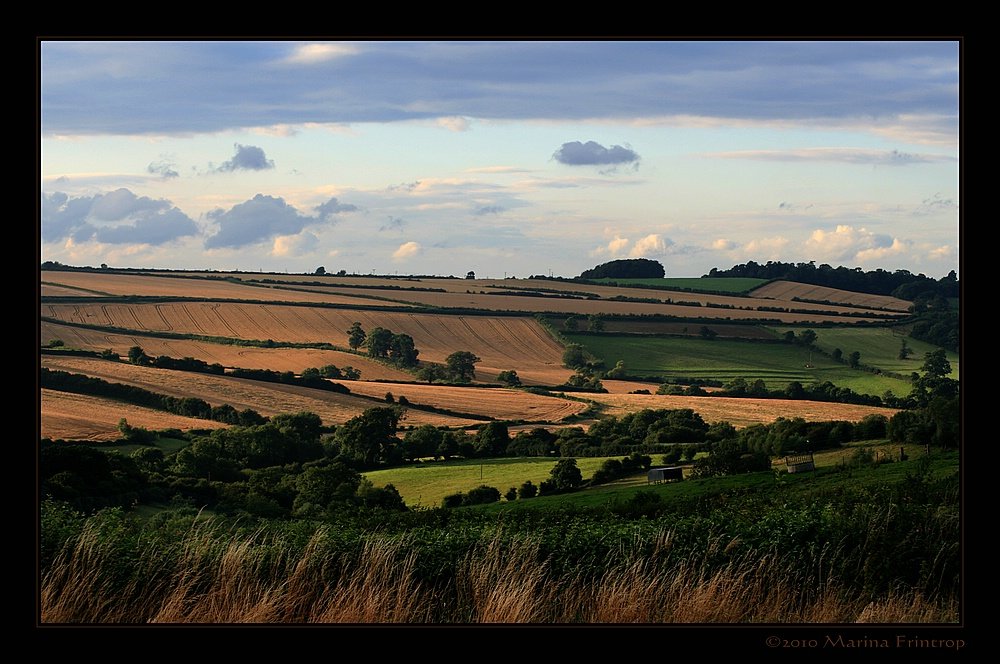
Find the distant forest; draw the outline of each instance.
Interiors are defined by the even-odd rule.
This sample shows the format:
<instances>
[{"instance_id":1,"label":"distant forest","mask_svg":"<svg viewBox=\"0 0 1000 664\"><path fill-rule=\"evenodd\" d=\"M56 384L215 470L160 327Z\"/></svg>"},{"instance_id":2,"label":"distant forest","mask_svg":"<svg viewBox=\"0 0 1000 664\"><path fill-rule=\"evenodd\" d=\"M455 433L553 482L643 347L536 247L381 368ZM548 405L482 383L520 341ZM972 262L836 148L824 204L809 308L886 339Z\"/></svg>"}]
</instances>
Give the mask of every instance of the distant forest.
<instances>
[{"instance_id":1,"label":"distant forest","mask_svg":"<svg viewBox=\"0 0 1000 664\"><path fill-rule=\"evenodd\" d=\"M891 296L911 301L941 297L947 298L959 297L959 282L954 270L938 281L923 274L914 274L905 269L892 272L880 269L865 272L860 267L850 268L842 266L835 268L827 264L815 265L815 261L804 263L786 263L769 260L765 265L750 261L727 270L712 269L705 277L749 277L773 280L786 280L857 292Z\"/></svg>"}]
</instances>

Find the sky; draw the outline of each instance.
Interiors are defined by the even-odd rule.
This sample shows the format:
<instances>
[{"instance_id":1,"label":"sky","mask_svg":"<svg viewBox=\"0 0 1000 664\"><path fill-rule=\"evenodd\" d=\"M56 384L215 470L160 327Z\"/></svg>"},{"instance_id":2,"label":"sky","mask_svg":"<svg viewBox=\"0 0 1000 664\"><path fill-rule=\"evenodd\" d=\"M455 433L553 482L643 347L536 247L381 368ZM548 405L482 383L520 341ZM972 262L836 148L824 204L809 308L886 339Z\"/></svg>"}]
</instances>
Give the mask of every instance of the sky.
<instances>
[{"instance_id":1,"label":"sky","mask_svg":"<svg viewBox=\"0 0 1000 664\"><path fill-rule=\"evenodd\" d=\"M345 270L349 273L503 276L572 275L609 260L641 257L661 261L668 276L697 276L745 262L774 260L910 271L938 278L959 267L959 43L955 41L256 41L39 41L40 52L41 260L94 266L296 272Z\"/></svg>"}]
</instances>

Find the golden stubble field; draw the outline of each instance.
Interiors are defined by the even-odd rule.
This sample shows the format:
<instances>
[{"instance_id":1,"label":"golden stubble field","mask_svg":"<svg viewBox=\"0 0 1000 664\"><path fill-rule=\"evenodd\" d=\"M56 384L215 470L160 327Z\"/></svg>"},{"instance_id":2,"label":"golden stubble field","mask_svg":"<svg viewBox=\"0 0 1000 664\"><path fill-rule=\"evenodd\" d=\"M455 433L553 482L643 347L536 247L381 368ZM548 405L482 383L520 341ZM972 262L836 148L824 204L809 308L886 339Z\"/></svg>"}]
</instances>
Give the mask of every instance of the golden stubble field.
<instances>
[{"instance_id":1,"label":"golden stubble field","mask_svg":"<svg viewBox=\"0 0 1000 664\"><path fill-rule=\"evenodd\" d=\"M348 365L360 370L363 379L410 380L414 377L406 372L372 360L367 357L346 352L306 348L278 348L272 349L218 344L202 341L119 334L46 322L41 323L41 337L43 345L54 339L62 340L67 347L98 351L112 349L124 358L131 347L140 346L151 357L164 355L175 358L192 357L211 364L218 363L226 367L265 369L282 372L289 371L300 373L307 368L317 368L332 364L342 368Z\"/></svg>"},{"instance_id":2,"label":"golden stubble field","mask_svg":"<svg viewBox=\"0 0 1000 664\"><path fill-rule=\"evenodd\" d=\"M176 415L161 411L98 397L43 389L41 393L41 436L53 439L101 441L111 441L119 439L121 435L117 428L120 418L126 418L130 425L144 427L151 430L174 428L182 430L199 429L212 429L227 426L221 423Z\"/></svg>"},{"instance_id":3,"label":"golden stubble field","mask_svg":"<svg viewBox=\"0 0 1000 664\"><path fill-rule=\"evenodd\" d=\"M796 297L813 300L834 302L853 305L859 307L881 308L906 313L913 303L889 296L853 292L813 285L784 281L774 281L752 291L751 295L756 298L771 298L776 300L787 301L798 308L805 308L811 306L824 307L828 305L811 305L801 302L792 302L792 298Z\"/></svg>"},{"instance_id":4,"label":"golden stubble field","mask_svg":"<svg viewBox=\"0 0 1000 664\"><path fill-rule=\"evenodd\" d=\"M514 369L525 383L560 384L573 373L561 366L563 349L533 318L477 316L458 316L362 310L351 310L222 302L175 302L155 304L42 304L42 315L62 321L114 327L152 333L163 331L256 340L270 339L288 342L325 342L347 347L347 329L357 320L367 332L379 326L413 337L422 361L443 363L448 355L460 349L473 352L483 360L476 366L477 378L491 380L501 371Z\"/></svg>"},{"instance_id":5,"label":"golden stubble field","mask_svg":"<svg viewBox=\"0 0 1000 664\"><path fill-rule=\"evenodd\" d=\"M461 387L421 384L398 384L357 381L348 384L354 393L382 399L389 391L397 401L401 396L416 404L431 405L456 412L481 415L500 420L526 420L532 422L557 423L564 418L582 412L589 406L585 403L504 388Z\"/></svg>"},{"instance_id":6,"label":"golden stubble field","mask_svg":"<svg viewBox=\"0 0 1000 664\"><path fill-rule=\"evenodd\" d=\"M856 422L871 414L880 414L890 417L898 411L894 409L850 404L795 400L718 397L699 397L668 395L658 395L610 394L588 394L587 398L604 405L606 415L619 416L645 409L693 409L708 423L727 421L739 428L753 424L769 424L780 416L787 419L802 418L808 421L833 421L840 420Z\"/></svg>"},{"instance_id":7,"label":"golden stubble field","mask_svg":"<svg viewBox=\"0 0 1000 664\"><path fill-rule=\"evenodd\" d=\"M41 365L50 369L83 374L114 382L132 385L170 396L200 398L214 406L227 403L239 410L250 408L266 416L304 411L316 413L327 424L340 424L363 413L366 409L383 405L367 398L295 386L189 372L150 368L89 358L46 356L42 356ZM404 424L461 427L480 423L475 420L408 409ZM46 413L43 406L42 417L44 423Z\"/></svg>"}]
</instances>

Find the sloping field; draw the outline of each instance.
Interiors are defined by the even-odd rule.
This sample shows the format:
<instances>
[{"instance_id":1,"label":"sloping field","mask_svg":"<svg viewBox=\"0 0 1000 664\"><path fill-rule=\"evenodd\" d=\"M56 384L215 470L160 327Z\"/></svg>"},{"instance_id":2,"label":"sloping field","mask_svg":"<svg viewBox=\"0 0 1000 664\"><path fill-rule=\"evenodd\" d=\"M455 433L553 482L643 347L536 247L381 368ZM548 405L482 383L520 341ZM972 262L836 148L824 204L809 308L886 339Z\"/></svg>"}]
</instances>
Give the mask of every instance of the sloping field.
<instances>
[{"instance_id":1,"label":"sloping field","mask_svg":"<svg viewBox=\"0 0 1000 664\"><path fill-rule=\"evenodd\" d=\"M431 405L456 412L482 415L501 420L525 420L533 422L559 422L564 418L583 411L589 406L585 403L502 388L459 387L421 384L391 384L362 381L348 383L353 393L365 395L381 399L390 391L396 400L403 396L412 403L422 405Z\"/></svg>"},{"instance_id":2,"label":"sloping field","mask_svg":"<svg viewBox=\"0 0 1000 664\"><path fill-rule=\"evenodd\" d=\"M92 297L101 296L105 294L68 286L43 282L41 285L40 295L44 297L47 296L63 296Z\"/></svg>"},{"instance_id":3,"label":"sloping field","mask_svg":"<svg viewBox=\"0 0 1000 664\"><path fill-rule=\"evenodd\" d=\"M50 290L61 286L66 292L56 293L43 291L42 295L94 295L77 289L105 292L111 295L130 296L195 297L227 300L231 299L296 302L314 302L318 303L384 305L384 302L323 291L303 291L235 283L218 279L202 279L115 273L59 272L43 272L43 280L49 284Z\"/></svg>"},{"instance_id":4,"label":"sloping field","mask_svg":"<svg viewBox=\"0 0 1000 664\"><path fill-rule=\"evenodd\" d=\"M178 303L156 304L42 304L41 315L65 321L117 327L146 332L166 331L235 338L295 342L326 342L347 347L347 329L357 320L367 332L378 326L412 336L422 360L442 363L449 354L461 350L473 352L483 360L476 366L479 380L493 380L500 371L515 369L524 382L539 384L560 384L572 374L561 366L563 349L534 319L513 317L453 316L360 310L355 311L291 306L232 303Z\"/></svg>"},{"instance_id":5,"label":"sloping field","mask_svg":"<svg viewBox=\"0 0 1000 664\"><path fill-rule=\"evenodd\" d=\"M52 339L60 339L70 348L99 351L110 348L124 358L131 346L141 346L148 355L155 357L164 355L176 358L191 357L210 363L219 363L226 367L255 368L299 373L306 368L332 364L341 368L351 366L360 371L363 379L412 380L412 375L359 355L338 351L304 348L279 348L271 349L230 345L183 339L170 339L136 335L117 334L88 329L42 322L41 327L41 338L44 344Z\"/></svg>"},{"instance_id":6,"label":"sloping field","mask_svg":"<svg viewBox=\"0 0 1000 664\"><path fill-rule=\"evenodd\" d=\"M828 353L839 347L845 357L855 350L861 353L861 362L878 368L882 370L896 372L907 376L913 372L919 372L927 352L938 350L937 346L902 334L895 328L825 328L816 330L817 335L815 346ZM953 370L949 377L959 380L959 355L951 351L946 351L947 358ZM898 357L902 339L915 352L907 359L901 361ZM789 330L798 333L806 328L789 327L773 328L779 335Z\"/></svg>"},{"instance_id":7,"label":"sloping field","mask_svg":"<svg viewBox=\"0 0 1000 664\"><path fill-rule=\"evenodd\" d=\"M117 428L119 420L124 417L130 425L154 429L176 428L182 430L219 428L227 425L212 421L191 418L99 397L42 389L41 394L41 436L53 439L102 441L115 440L122 437Z\"/></svg>"},{"instance_id":8,"label":"sloping field","mask_svg":"<svg viewBox=\"0 0 1000 664\"><path fill-rule=\"evenodd\" d=\"M325 424L340 424L379 404L361 397L295 386L189 372L157 369L88 358L47 356L42 356L41 363L43 367L98 377L108 381L134 385L154 392L180 397L195 397L205 400L213 406L228 403L238 410L251 408L265 415L309 411L318 414ZM439 426L463 426L479 423L473 420L417 411L408 410L404 423L413 425L432 424Z\"/></svg>"},{"instance_id":9,"label":"sloping field","mask_svg":"<svg viewBox=\"0 0 1000 664\"><path fill-rule=\"evenodd\" d=\"M805 385L828 380L839 386L846 386L859 393L881 395L888 389L897 394L907 394L910 388L909 382L883 374L877 375L849 367L817 352L812 352L800 346L781 343L765 343L727 339L706 340L697 338L616 336L612 335L584 335L565 333L567 338L584 346L587 351L602 359L607 367L613 367L618 360L623 360L627 374L660 378L687 378L720 380L726 382L738 377L751 381L762 378L769 389L782 389L794 380ZM827 330L819 330L820 337Z\"/></svg>"},{"instance_id":10,"label":"sloping field","mask_svg":"<svg viewBox=\"0 0 1000 664\"><path fill-rule=\"evenodd\" d=\"M755 290L750 293L753 298L766 298L787 301L791 301L793 297L812 300L834 302L864 307L882 308L895 311L906 312L913 303L889 296L859 293L819 286L787 281L775 281ZM794 306L801 308L807 303L794 302Z\"/></svg>"},{"instance_id":11,"label":"sloping field","mask_svg":"<svg viewBox=\"0 0 1000 664\"><path fill-rule=\"evenodd\" d=\"M364 288L338 289L334 287L303 287L331 293L343 294L350 292L362 295L391 298L395 302L454 308L469 308L497 311L575 313L583 314L600 313L613 314L664 315L742 320L767 318L784 322L856 321L868 319L855 316L861 311L853 308L803 303L777 303L773 300L741 298L690 293L671 294L664 291L586 285L590 292L605 291L604 297L619 295L636 298L649 297L657 299L660 303L614 301L609 299L582 299L517 295L515 291L500 295L486 293L405 291L390 291ZM661 303L668 298L692 302L709 301L744 308L725 308ZM754 310L757 305L774 307L778 306L817 311L815 313L795 313ZM853 314L852 318L845 318L839 314Z\"/></svg>"},{"instance_id":12,"label":"sloping field","mask_svg":"<svg viewBox=\"0 0 1000 664\"><path fill-rule=\"evenodd\" d=\"M698 397L663 395L593 394L586 397L606 406L605 414L619 416L644 409L693 409L708 423L727 421L737 427L760 423L769 424L779 417L788 419L800 417L808 421L842 420L856 422L871 414L882 414L890 418L897 411L893 409L849 404L793 400L717 397Z\"/></svg>"},{"instance_id":13,"label":"sloping field","mask_svg":"<svg viewBox=\"0 0 1000 664\"><path fill-rule=\"evenodd\" d=\"M700 337L701 324L696 324L685 322L669 322L630 320L605 320L604 325L604 332L624 332L640 334L659 334L682 335L693 337ZM757 324L739 324L711 323L706 325L721 338L760 339L776 339L781 336L768 327ZM553 318L548 319L557 330L564 331L566 318ZM578 329L583 330L587 329L587 320L577 319Z\"/></svg>"}]
</instances>

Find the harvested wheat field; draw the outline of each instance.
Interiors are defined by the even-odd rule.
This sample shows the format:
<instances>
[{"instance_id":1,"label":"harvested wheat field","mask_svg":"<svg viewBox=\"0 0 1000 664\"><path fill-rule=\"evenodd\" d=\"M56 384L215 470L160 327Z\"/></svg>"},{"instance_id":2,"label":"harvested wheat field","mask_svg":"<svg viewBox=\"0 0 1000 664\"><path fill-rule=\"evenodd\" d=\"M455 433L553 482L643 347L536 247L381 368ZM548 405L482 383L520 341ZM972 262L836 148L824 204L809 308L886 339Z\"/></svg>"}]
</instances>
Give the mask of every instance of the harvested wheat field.
<instances>
[{"instance_id":1,"label":"harvested wheat field","mask_svg":"<svg viewBox=\"0 0 1000 664\"><path fill-rule=\"evenodd\" d=\"M785 323L798 322L849 321L870 320L862 317L846 318L838 313L855 315L861 310L854 308L798 303L776 303L772 300L759 299L756 303L765 306L780 306L816 310L815 312L801 313L757 311L751 299L720 296L702 296L719 299L740 300L739 305L750 309L727 308L656 303L619 301L604 299L582 299L559 297L539 297L516 295L516 291L500 291L508 294L471 293L459 292L392 291L362 288L340 289L334 287L314 287L318 290L335 294L351 292L361 295L387 297L396 302L442 307L530 313L543 312L589 314L597 313L610 314L663 315L741 320L771 319ZM700 299L693 294L684 293L674 299L694 302ZM655 291L663 300L672 295L659 291ZM625 293L631 297L643 297L637 293Z\"/></svg>"},{"instance_id":2,"label":"harvested wheat field","mask_svg":"<svg viewBox=\"0 0 1000 664\"><path fill-rule=\"evenodd\" d=\"M192 357L211 364L216 363L229 367L264 369L282 372L287 371L298 373L307 368L333 364L341 368L350 366L361 371L361 378L375 380L411 380L413 375L362 356L346 352L306 348L277 348L273 349L239 346L184 339L169 339L150 336L119 334L46 322L41 323L41 338L44 344L53 339L62 340L68 348L101 351L110 348L124 358L132 346L141 346L148 355L153 357L164 355L175 358Z\"/></svg>"},{"instance_id":3,"label":"harvested wheat field","mask_svg":"<svg viewBox=\"0 0 1000 664\"><path fill-rule=\"evenodd\" d=\"M908 301L888 296L854 292L819 286L787 281L774 281L752 291L751 295L755 298L766 298L791 302L793 297L810 300L834 302L854 305L858 307L867 307L887 309L894 311L907 312L912 303ZM811 306L803 302L792 302L791 304L799 308ZM828 305L817 305L821 307Z\"/></svg>"},{"instance_id":4,"label":"harvested wheat field","mask_svg":"<svg viewBox=\"0 0 1000 664\"><path fill-rule=\"evenodd\" d=\"M294 290L287 288L273 288L268 285L255 285L236 283L217 279L159 276L135 274L76 272L43 272L43 279L53 288L62 287L65 292L42 293L52 295L95 295L79 289L99 292L115 296L194 297L227 300L245 300L316 303L384 305L384 302L327 292Z\"/></svg>"},{"instance_id":5,"label":"harvested wheat field","mask_svg":"<svg viewBox=\"0 0 1000 664\"><path fill-rule=\"evenodd\" d=\"M871 414L880 414L890 417L896 413L897 409L849 404L796 400L721 397L698 397L666 395L601 394L589 394L587 398L605 405L607 415L619 416L645 409L693 409L708 423L727 421L739 428L753 424L769 424L780 416L787 419L802 418L808 421L831 421L840 420L856 422Z\"/></svg>"},{"instance_id":6,"label":"harvested wheat field","mask_svg":"<svg viewBox=\"0 0 1000 664\"><path fill-rule=\"evenodd\" d=\"M555 397L534 394L527 392L502 388L459 387L421 384L392 384L362 381L348 383L353 393L382 399L390 391L396 400L402 397L415 404L430 405L455 412L480 415L500 420L525 420L533 422L558 422L567 417L581 412L587 408L587 404Z\"/></svg>"},{"instance_id":7,"label":"harvested wheat field","mask_svg":"<svg viewBox=\"0 0 1000 664\"><path fill-rule=\"evenodd\" d=\"M116 440L122 436L117 428L120 418L126 418L130 425L142 427L153 430L173 428L182 430L219 428L227 425L213 421L191 418L95 396L83 395L47 389L41 389L41 434L43 438L71 440L106 441Z\"/></svg>"},{"instance_id":8,"label":"harvested wheat field","mask_svg":"<svg viewBox=\"0 0 1000 664\"><path fill-rule=\"evenodd\" d=\"M266 416L304 411L316 413L327 424L340 424L379 404L362 397L296 386L190 372L158 369L96 359L47 355L42 357L41 365L50 369L83 374L114 382L137 386L155 392L172 396L200 398L214 406L227 403L239 410L251 408ZM478 423L474 420L412 410L408 410L404 423L415 425L429 424L458 427Z\"/></svg>"},{"instance_id":9,"label":"harvested wheat field","mask_svg":"<svg viewBox=\"0 0 1000 664\"><path fill-rule=\"evenodd\" d=\"M367 332L379 326L413 337L422 361L443 363L448 355L459 350L471 351L483 360L477 366L477 378L492 381L500 371L515 369L524 382L536 384L561 384L573 373L561 367L563 348L534 319L525 317L451 316L365 310L348 310L260 304L175 302L158 304L43 304L42 315L63 321L131 329L142 332L172 332L257 340L270 339L287 342L326 342L347 347L347 328L357 320Z\"/></svg>"}]
</instances>

